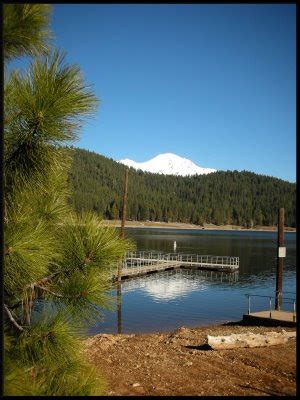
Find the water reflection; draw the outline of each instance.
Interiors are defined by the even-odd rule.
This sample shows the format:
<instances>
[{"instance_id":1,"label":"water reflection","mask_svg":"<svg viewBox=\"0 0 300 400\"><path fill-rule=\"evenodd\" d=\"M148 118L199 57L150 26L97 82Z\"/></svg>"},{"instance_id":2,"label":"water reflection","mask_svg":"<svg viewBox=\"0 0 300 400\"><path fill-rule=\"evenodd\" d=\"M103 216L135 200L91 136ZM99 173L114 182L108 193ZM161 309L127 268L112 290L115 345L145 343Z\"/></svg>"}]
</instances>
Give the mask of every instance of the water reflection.
<instances>
[{"instance_id":1,"label":"water reflection","mask_svg":"<svg viewBox=\"0 0 300 400\"><path fill-rule=\"evenodd\" d=\"M147 277L140 277L128 280L122 283L124 293L137 290L143 291L156 301L167 301L182 297L190 294L194 291L207 290L210 281L233 284L238 281L238 271L230 273L211 271L189 270L178 270L176 271L168 271L151 275Z\"/></svg>"},{"instance_id":2,"label":"water reflection","mask_svg":"<svg viewBox=\"0 0 300 400\"><path fill-rule=\"evenodd\" d=\"M171 253L174 251L174 240L177 244L177 252L200 254L210 254L222 256L235 256L240 257L240 267L238 272L228 273L213 271L187 270L166 271L146 276L138 277L122 282L121 287L114 290L111 294L117 297L117 310L113 312L105 312L105 318L89 330L90 334L95 334L101 332L108 332L121 333L167 331L183 325L192 327L228 321L240 320L242 316L247 310L247 302L246 293L275 296L276 264L276 251L277 241L275 232L249 232L176 230L154 229L127 229L126 235L136 240L138 250L158 250ZM283 291L296 292L296 235L288 232L285 236L287 250L283 278ZM253 298L253 312L268 307L266 298ZM291 306L287 304L286 309Z\"/></svg>"}]
</instances>

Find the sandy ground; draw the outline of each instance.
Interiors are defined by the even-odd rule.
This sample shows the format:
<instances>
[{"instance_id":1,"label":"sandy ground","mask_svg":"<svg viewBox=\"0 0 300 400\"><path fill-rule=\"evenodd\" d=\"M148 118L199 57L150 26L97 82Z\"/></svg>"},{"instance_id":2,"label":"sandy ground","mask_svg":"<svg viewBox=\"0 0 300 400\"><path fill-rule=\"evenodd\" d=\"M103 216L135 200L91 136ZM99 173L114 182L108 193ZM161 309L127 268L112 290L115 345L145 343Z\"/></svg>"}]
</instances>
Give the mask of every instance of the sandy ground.
<instances>
[{"instance_id":1,"label":"sandy ground","mask_svg":"<svg viewBox=\"0 0 300 400\"><path fill-rule=\"evenodd\" d=\"M191 395L205 396L212 395L224 396L233 395L247 396L276 395L296 395L296 346L295 339L289 339L287 344L256 348L243 348L231 350L208 350L205 346L206 334L215 335L250 332L259 333L270 331L294 330L294 328L266 327L248 327L234 323L225 325L202 327L193 329L182 327L171 333L141 334L100 334L85 340L87 354L90 361L99 367L99 373L106 378L108 386L107 394L112 396L125 395L141 395L145 396L164 395L174 396Z\"/></svg>"},{"instance_id":2,"label":"sandy ground","mask_svg":"<svg viewBox=\"0 0 300 400\"><path fill-rule=\"evenodd\" d=\"M143 221L126 221L125 227L132 228L142 228L140 227L149 228L163 228L178 229L217 230L232 230L255 231L277 231L277 226L258 226L254 228L250 228L248 229L240 226L232 225L222 225L218 226L213 224L204 224L203 227L198 225L186 223L172 222L166 223L168 222ZM121 220L103 220L104 225L119 227L121 226ZM285 231L296 231L296 229L289 227L285 227Z\"/></svg>"}]
</instances>

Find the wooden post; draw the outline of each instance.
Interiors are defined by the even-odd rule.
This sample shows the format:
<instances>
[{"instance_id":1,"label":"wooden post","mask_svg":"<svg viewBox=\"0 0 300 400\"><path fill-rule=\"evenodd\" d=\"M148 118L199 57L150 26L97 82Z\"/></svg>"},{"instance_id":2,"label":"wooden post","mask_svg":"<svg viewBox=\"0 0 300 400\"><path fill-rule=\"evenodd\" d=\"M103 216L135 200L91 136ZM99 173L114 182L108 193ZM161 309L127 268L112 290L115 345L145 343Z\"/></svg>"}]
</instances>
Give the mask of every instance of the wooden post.
<instances>
[{"instance_id":1,"label":"wooden post","mask_svg":"<svg viewBox=\"0 0 300 400\"><path fill-rule=\"evenodd\" d=\"M277 262L276 283L275 310L280 310L282 293L283 270L284 264L285 251L284 242L284 208L280 208L278 214L278 245Z\"/></svg>"},{"instance_id":2,"label":"wooden post","mask_svg":"<svg viewBox=\"0 0 300 400\"><path fill-rule=\"evenodd\" d=\"M128 170L126 167L125 173L125 177L124 188L122 206L122 216L121 227L121 231L120 235L123 239L125 235L124 232L126 217L126 205L127 197L128 177ZM118 267L118 275L117 279L119 283L121 281L122 263L120 263Z\"/></svg>"},{"instance_id":3,"label":"wooden post","mask_svg":"<svg viewBox=\"0 0 300 400\"><path fill-rule=\"evenodd\" d=\"M121 283L119 280L117 283L117 303L118 307L117 311L118 327L118 334L121 334L122 332L122 298L121 287Z\"/></svg>"},{"instance_id":4,"label":"wooden post","mask_svg":"<svg viewBox=\"0 0 300 400\"><path fill-rule=\"evenodd\" d=\"M126 206L127 196L128 178L128 170L126 167L125 174L124 190L123 194L122 211L121 234L121 237L124 238L124 232L126 217Z\"/></svg>"}]
</instances>

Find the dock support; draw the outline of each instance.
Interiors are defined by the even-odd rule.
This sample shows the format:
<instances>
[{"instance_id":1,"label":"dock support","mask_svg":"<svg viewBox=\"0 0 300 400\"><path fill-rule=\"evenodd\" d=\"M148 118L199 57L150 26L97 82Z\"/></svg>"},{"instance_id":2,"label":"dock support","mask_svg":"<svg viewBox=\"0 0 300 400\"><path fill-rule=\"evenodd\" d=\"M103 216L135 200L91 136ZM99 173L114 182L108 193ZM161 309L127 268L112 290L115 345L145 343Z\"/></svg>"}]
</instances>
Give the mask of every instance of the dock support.
<instances>
[{"instance_id":1,"label":"dock support","mask_svg":"<svg viewBox=\"0 0 300 400\"><path fill-rule=\"evenodd\" d=\"M278 246L277 261L276 284L275 308L276 310L280 310L282 295L282 283L283 277L282 279L283 272L285 252L284 243L284 208L280 208L278 214Z\"/></svg>"}]
</instances>

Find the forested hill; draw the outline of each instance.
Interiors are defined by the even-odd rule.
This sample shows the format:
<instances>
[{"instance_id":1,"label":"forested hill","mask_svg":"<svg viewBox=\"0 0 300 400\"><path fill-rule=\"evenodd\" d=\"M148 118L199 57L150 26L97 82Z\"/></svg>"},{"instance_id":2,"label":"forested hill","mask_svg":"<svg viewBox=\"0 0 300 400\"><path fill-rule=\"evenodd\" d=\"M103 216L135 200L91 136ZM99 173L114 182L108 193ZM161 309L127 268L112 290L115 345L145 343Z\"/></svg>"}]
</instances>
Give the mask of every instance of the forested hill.
<instances>
[{"instance_id":1,"label":"forested hill","mask_svg":"<svg viewBox=\"0 0 300 400\"><path fill-rule=\"evenodd\" d=\"M205 175L188 177L168 176L137 171L130 167L129 172L127 210L127 219L136 220L171 221L194 223L200 225L205 222L219 225L226 224L233 224L250 227L257 225L276 225L278 207L285 207L285 226L295 226L296 184L288 182L275 178L244 171L221 171ZM70 201L76 211L94 210L106 219L119 219L121 215L121 208L125 166L113 160L92 152L80 149L72 149L74 158L69 178L72 194Z\"/></svg>"}]
</instances>

